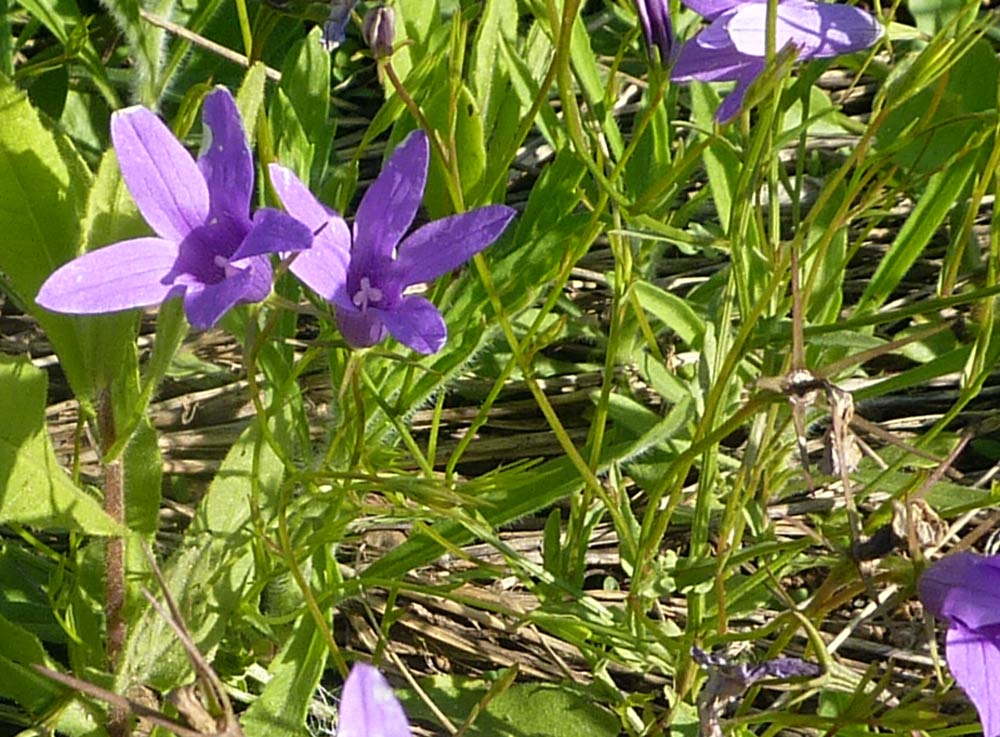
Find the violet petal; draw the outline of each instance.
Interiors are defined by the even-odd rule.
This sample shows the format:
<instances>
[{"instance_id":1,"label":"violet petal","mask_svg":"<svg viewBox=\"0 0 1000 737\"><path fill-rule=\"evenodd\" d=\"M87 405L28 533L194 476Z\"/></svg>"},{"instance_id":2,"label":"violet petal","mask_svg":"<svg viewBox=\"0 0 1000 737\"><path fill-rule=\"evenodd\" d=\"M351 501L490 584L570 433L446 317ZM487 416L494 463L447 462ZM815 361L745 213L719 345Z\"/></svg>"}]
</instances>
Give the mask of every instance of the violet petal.
<instances>
[{"instance_id":1,"label":"violet petal","mask_svg":"<svg viewBox=\"0 0 1000 737\"><path fill-rule=\"evenodd\" d=\"M265 267L259 263L266 260L258 258L254 268L235 268L233 273L215 284L197 284L189 286L184 298L184 307L189 321L194 328L203 329L214 326L225 313L234 306L245 301L258 301L266 296L267 292L261 293L262 274L270 272L270 266Z\"/></svg>"},{"instance_id":2,"label":"violet petal","mask_svg":"<svg viewBox=\"0 0 1000 737\"><path fill-rule=\"evenodd\" d=\"M434 305L425 298L413 295L403 299L395 310L371 310L379 316L391 335L401 343L420 353L429 354L437 352L444 344L447 338L447 329L442 315Z\"/></svg>"},{"instance_id":3,"label":"violet petal","mask_svg":"<svg viewBox=\"0 0 1000 737\"><path fill-rule=\"evenodd\" d=\"M825 57L854 52L872 46L881 35L882 29L875 18L863 10L845 5L812 3L805 0L785 0L778 5L775 41L775 48L780 49L790 42L799 48L801 58ZM767 3L745 3L737 8L727 24L727 31L738 52L757 57L765 57Z\"/></svg>"},{"instance_id":4,"label":"violet petal","mask_svg":"<svg viewBox=\"0 0 1000 737\"><path fill-rule=\"evenodd\" d=\"M197 162L207 184L210 198L210 210L213 215L225 213L233 217L247 218L250 206L254 181L254 167L251 153L245 137L242 119L231 94L225 87L218 87L205 98L202 111L203 131L202 148Z\"/></svg>"},{"instance_id":5,"label":"violet petal","mask_svg":"<svg viewBox=\"0 0 1000 737\"><path fill-rule=\"evenodd\" d=\"M135 106L114 113L111 120L111 133L123 178L138 208L147 222L159 236L176 241L182 240L192 229L205 221L209 211L209 194L205 181L192 157L160 119L146 108Z\"/></svg>"},{"instance_id":6,"label":"violet petal","mask_svg":"<svg viewBox=\"0 0 1000 737\"><path fill-rule=\"evenodd\" d=\"M708 20L712 20L723 13L740 5L744 4L745 0L683 0L683 4ZM753 1L766 3L766 0L755 0Z\"/></svg>"},{"instance_id":7,"label":"violet petal","mask_svg":"<svg viewBox=\"0 0 1000 737\"><path fill-rule=\"evenodd\" d=\"M353 247L355 251L354 259L360 254L365 258L389 257L395 247L411 224L422 201L428 167L429 147L427 135L419 130L410 134L393 152L377 178L369 187L361 201L355 216Z\"/></svg>"},{"instance_id":8,"label":"violet petal","mask_svg":"<svg viewBox=\"0 0 1000 737\"><path fill-rule=\"evenodd\" d=\"M741 70L741 74L733 91L729 93L720 105L716 112L715 118L720 123L728 122L737 116L743 106L745 97L749 87L764 70L765 62L761 60L756 62L748 62Z\"/></svg>"},{"instance_id":9,"label":"violet petal","mask_svg":"<svg viewBox=\"0 0 1000 737\"><path fill-rule=\"evenodd\" d=\"M754 60L738 52L725 35L726 46L718 47L712 42L710 26L682 46L671 72L671 80L683 82L697 80L706 82L717 81L731 81L744 77L748 66L754 64Z\"/></svg>"},{"instance_id":10,"label":"violet petal","mask_svg":"<svg viewBox=\"0 0 1000 737\"><path fill-rule=\"evenodd\" d=\"M516 213L512 208L500 205L493 205L433 221L423 226L409 236L400 244L394 268L400 276L404 286L433 280L459 266L496 240L502 233Z\"/></svg>"},{"instance_id":11,"label":"violet petal","mask_svg":"<svg viewBox=\"0 0 1000 737\"><path fill-rule=\"evenodd\" d=\"M337 305L336 318L338 328L349 346L356 348L363 348L375 345L383 341L388 336L388 330L375 311L370 309L363 313L352 305L348 306Z\"/></svg>"},{"instance_id":12,"label":"violet petal","mask_svg":"<svg viewBox=\"0 0 1000 737\"><path fill-rule=\"evenodd\" d=\"M313 240L313 235L311 229L289 214L272 208L261 208L254 213L252 229L232 257L233 260L273 253L302 251L311 247Z\"/></svg>"},{"instance_id":13,"label":"violet petal","mask_svg":"<svg viewBox=\"0 0 1000 737\"><path fill-rule=\"evenodd\" d=\"M958 683L977 709L985 737L1000 737L1000 628L991 628L986 632L969 629L956 622L952 622L946 637L946 657L950 670Z\"/></svg>"},{"instance_id":14,"label":"violet petal","mask_svg":"<svg viewBox=\"0 0 1000 737\"><path fill-rule=\"evenodd\" d=\"M1000 625L1000 556L982 556L967 550L940 558L921 574L918 586L920 598L928 610L936 616L972 629Z\"/></svg>"},{"instance_id":15,"label":"violet petal","mask_svg":"<svg viewBox=\"0 0 1000 737\"><path fill-rule=\"evenodd\" d=\"M87 253L65 264L47 278L35 299L40 306L54 311L75 314L94 314L158 304L167 298L174 286L168 277L178 255L178 244L159 238L147 237L119 242Z\"/></svg>"},{"instance_id":16,"label":"violet petal","mask_svg":"<svg viewBox=\"0 0 1000 737\"><path fill-rule=\"evenodd\" d=\"M344 684L338 719L337 737L410 737L411 731L402 707L386 680L375 667L359 662L354 664Z\"/></svg>"},{"instance_id":17,"label":"violet petal","mask_svg":"<svg viewBox=\"0 0 1000 737\"><path fill-rule=\"evenodd\" d=\"M290 169L272 163L269 168L272 183L279 196L286 211L307 226L313 234L313 246L298 255L291 266L292 273L320 296L349 308L352 306L346 291L346 278L351 246L351 236L348 226L342 217L319 202Z\"/></svg>"}]
</instances>

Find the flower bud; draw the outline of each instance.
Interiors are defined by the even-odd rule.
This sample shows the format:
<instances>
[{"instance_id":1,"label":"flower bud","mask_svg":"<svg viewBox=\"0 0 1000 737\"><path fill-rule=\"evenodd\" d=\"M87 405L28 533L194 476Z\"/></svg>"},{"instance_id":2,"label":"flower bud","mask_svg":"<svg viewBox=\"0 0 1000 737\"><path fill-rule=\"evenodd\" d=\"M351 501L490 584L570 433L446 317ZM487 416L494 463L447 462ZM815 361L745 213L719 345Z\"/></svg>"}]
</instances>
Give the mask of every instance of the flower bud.
<instances>
[{"instance_id":1,"label":"flower bud","mask_svg":"<svg viewBox=\"0 0 1000 737\"><path fill-rule=\"evenodd\" d=\"M333 51L344 42L346 27L357 0L330 0L330 8L328 18L324 24L321 43L326 51Z\"/></svg>"},{"instance_id":2,"label":"flower bud","mask_svg":"<svg viewBox=\"0 0 1000 737\"><path fill-rule=\"evenodd\" d=\"M637 9L645 38L648 53L651 60L655 60L653 48L659 49L659 62L664 65L670 62L673 43L672 25L670 20L667 0L636 0Z\"/></svg>"},{"instance_id":3,"label":"flower bud","mask_svg":"<svg viewBox=\"0 0 1000 737\"><path fill-rule=\"evenodd\" d=\"M383 58L393 55L393 43L395 32L395 15L392 7L381 5L368 11L363 21L362 34L364 39L376 58Z\"/></svg>"}]
</instances>

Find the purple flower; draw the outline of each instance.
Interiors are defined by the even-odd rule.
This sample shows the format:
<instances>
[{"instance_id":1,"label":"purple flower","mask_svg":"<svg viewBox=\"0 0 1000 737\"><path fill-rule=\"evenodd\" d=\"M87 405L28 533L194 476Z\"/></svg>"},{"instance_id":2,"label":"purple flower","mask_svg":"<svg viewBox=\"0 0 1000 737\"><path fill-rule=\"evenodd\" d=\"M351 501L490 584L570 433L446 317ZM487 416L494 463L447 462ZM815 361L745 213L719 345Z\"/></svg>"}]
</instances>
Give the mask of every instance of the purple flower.
<instances>
[{"instance_id":1,"label":"purple flower","mask_svg":"<svg viewBox=\"0 0 1000 737\"><path fill-rule=\"evenodd\" d=\"M411 731L402 707L386 680L376 668L362 661L354 664L344 684L338 720L337 737L410 737Z\"/></svg>"},{"instance_id":2,"label":"purple flower","mask_svg":"<svg viewBox=\"0 0 1000 737\"><path fill-rule=\"evenodd\" d=\"M330 0L330 7L328 19L324 22L321 42L325 50L333 52L346 38L346 28L353 10L358 0Z\"/></svg>"},{"instance_id":3,"label":"purple flower","mask_svg":"<svg viewBox=\"0 0 1000 737\"><path fill-rule=\"evenodd\" d=\"M427 135L417 130L398 146L362 199L355 217L352 234L342 217L319 202L290 170L273 163L270 168L271 179L287 211L311 228L315 236L312 249L298 255L290 270L312 290L335 304L338 325L347 342L356 348L376 345L389 334L416 351L427 354L440 350L447 336L444 320L435 306L423 297L403 293L411 285L430 281L454 269L497 239L515 214L511 208L497 204L427 223L400 242L412 223L423 197L429 155Z\"/></svg>"},{"instance_id":4,"label":"purple flower","mask_svg":"<svg viewBox=\"0 0 1000 737\"><path fill-rule=\"evenodd\" d=\"M682 47L670 77L676 81L736 81L736 87L719 108L715 117L720 123L729 121L738 114L749 86L765 68L767 0L684 0L685 4L709 20L710 24ZM776 51L790 44L795 47L801 60L828 57L854 52L871 46L882 36L882 28L874 17L861 9L845 5L812 2L808 0L784 0L777 6Z\"/></svg>"},{"instance_id":5,"label":"purple flower","mask_svg":"<svg viewBox=\"0 0 1000 737\"><path fill-rule=\"evenodd\" d=\"M205 98L203 113L205 132L202 152L197 163L154 112L137 106L114 113L110 128L123 178L140 212L158 236L121 241L87 253L61 266L43 284L35 300L40 306L59 313L97 314L159 304L172 297L183 297L185 311L191 324L199 329L213 326L234 304L263 300L271 290L272 274L268 253L308 248L313 240L310 230L287 214L267 207L248 217L255 171L235 101L227 90L219 87Z\"/></svg>"},{"instance_id":6,"label":"purple flower","mask_svg":"<svg viewBox=\"0 0 1000 737\"><path fill-rule=\"evenodd\" d=\"M921 575L918 586L919 596L928 611L948 622L946 641L946 659L952 674L978 710L985 737L1000 737L1000 556L984 556L969 552L960 552L941 559L930 566Z\"/></svg>"},{"instance_id":7,"label":"purple flower","mask_svg":"<svg viewBox=\"0 0 1000 737\"><path fill-rule=\"evenodd\" d=\"M636 5L645 39L648 55L654 60L654 48L659 49L659 61L662 65L670 62L673 43L673 34L667 0L636 0Z\"/></svg>"}]
</instances>

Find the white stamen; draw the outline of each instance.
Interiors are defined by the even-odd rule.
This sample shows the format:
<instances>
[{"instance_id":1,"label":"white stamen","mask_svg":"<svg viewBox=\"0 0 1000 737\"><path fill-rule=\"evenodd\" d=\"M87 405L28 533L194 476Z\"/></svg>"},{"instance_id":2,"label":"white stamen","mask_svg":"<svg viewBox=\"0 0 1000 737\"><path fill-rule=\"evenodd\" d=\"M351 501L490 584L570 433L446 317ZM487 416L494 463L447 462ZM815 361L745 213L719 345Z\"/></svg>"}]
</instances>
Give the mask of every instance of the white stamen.
<instances>
[{"instance_id":1,"label":"white stamen","mask_svg":"<svg viewBox=\"0 0 1000 737\"><path fill-rule=\"evenodd\" d=\"M366 310L369 303L377 303L382 299L383 295L382 290L371 285L371 280L367 277L361 277L360 288L352 298L352 302L363 312Z\"/></svg>"},{"instance_id":2,"label":"white stamen","mask_svg":"<svg viewBox=\"0 0 1000 737\"><path fill-rule=\"evenodd\" d=\"M226 278L230 278L241 271L229 263L228 259L220 255L216 255L213 260L214 264L223 270Z\"/></svg>"}]
</instances>

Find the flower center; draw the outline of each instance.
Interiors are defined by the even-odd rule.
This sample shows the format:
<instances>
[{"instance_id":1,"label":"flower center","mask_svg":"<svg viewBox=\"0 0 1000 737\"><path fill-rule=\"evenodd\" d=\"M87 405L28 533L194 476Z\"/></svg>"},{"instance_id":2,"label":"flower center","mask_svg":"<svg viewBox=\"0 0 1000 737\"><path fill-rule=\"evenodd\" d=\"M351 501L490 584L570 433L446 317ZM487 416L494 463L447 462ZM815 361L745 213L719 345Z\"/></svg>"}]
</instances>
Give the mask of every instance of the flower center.
<instances>
[{"instance_id":1,"label":"flower center","mask_svg":"<svg viewBox=\"0 0 1000 737\"><path fill-rule=\"evenodd\" d=\"M369 303L377 303L382 300L383 296L382 290L376 287L372 286L369 277L362 277L360 280L360 289L353 295L352 302L363 312L365 312Z\"/></svg>"},{"instance_id":2,"label":"flower center","mask_svg":"<svg viewBox=\"0 0 1000 737\"><path fill-rule=\"evenodd\" d=\"M239 273L240 269L232 265L225 256L216 255L213 260L214 264L218 267L223 270L225 278L230 278Z\"/></svg>"}]
</instances>

